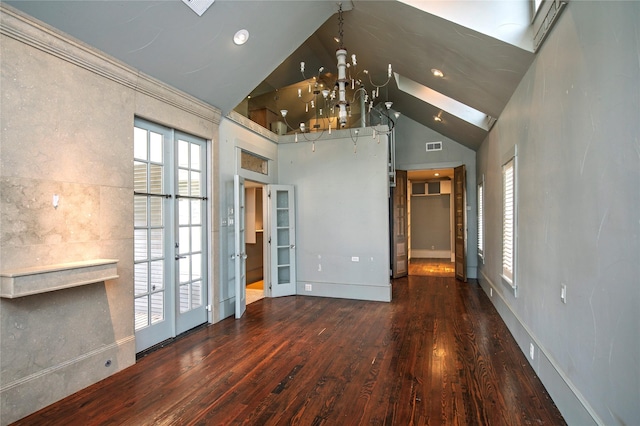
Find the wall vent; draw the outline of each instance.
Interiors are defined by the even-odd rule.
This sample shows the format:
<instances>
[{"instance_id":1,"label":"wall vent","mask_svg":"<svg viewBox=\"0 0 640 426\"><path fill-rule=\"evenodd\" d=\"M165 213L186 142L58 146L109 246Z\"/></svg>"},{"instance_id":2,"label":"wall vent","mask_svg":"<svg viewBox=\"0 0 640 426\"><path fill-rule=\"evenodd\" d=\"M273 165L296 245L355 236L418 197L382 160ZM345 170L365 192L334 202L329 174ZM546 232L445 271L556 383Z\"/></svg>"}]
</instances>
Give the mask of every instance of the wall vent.
<instances>
[{"instance_id":1,"label":"wall vent","mask_svg":"<svg viewBox=\"0 0 640 426\"><path fill-rule=\"evenodd\" d=\"M434 151L438 151L442 150L442 142L440 141L436 141L438 142L427 142L426 145L426 151L429 152Z\"/></svg>"}]
</instances>

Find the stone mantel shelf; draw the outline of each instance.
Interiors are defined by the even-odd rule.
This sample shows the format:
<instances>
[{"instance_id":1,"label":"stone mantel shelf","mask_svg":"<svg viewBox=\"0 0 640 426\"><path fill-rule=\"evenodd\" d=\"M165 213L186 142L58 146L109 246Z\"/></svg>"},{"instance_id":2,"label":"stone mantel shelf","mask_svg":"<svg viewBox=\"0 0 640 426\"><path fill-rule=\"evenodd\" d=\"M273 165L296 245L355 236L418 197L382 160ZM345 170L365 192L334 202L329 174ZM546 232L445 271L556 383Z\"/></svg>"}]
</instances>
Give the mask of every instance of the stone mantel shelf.
<instances>
[{"instance_id":1,"label":"stone mantel shelf","mask_svg":"<svg viewBox=\"0 0 640 426\"><path fill-rule=\"evenodd\" d=\"M117 259L95 259L82 261L2 271L0 273L0 298L16 298L90 284L118 278L117 271Z\"/></svg>"}]
</instances>

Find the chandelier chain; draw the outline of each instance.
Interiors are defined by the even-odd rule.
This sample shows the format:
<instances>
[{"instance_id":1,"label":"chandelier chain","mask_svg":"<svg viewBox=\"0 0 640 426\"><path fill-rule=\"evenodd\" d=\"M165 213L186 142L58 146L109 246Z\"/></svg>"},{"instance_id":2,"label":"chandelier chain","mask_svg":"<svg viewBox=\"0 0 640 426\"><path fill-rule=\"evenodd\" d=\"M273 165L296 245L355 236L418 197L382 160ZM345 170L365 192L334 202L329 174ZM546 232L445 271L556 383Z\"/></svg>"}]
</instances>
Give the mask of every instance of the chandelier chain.
<instances>
[{"instance_id":1,"label":"chandelier chain","mask_svg":"<svg viewBox=\"0 0 640 426\"><path fill-rule=\"evenodd\" d=\"M344 48L343 39L343 16L342 5L340 2L339 7L338 13L339 41L339 48L342 49Z\"/></svg>"}]
</instances>

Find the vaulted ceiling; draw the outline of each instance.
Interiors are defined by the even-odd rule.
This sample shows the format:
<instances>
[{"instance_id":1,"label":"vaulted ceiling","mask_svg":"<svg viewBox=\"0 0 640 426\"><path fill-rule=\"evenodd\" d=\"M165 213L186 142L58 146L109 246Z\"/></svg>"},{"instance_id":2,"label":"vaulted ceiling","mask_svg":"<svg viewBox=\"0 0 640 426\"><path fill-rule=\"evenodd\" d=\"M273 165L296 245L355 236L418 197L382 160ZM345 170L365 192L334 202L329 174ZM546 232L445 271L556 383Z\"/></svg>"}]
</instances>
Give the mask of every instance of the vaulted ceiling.
<instances>
[{"instance_id":1,"label":"vaulted ceiling","mask_svg":"<svg viewBox=\"0 0 640 426\"><path fill-rule=\"evenodd\" d=\"M216 0L200 17L180 0L146 1L7 1L12 6L162 81L221 109L226 115L249 95L261 95L301 81L300 62L304 61L309 74L322 67L332 72L336 69L337 2L327 0ZM393 65L394 78L379 96L392 101L394 110L472 149L476 149L485 137L492 119L497 119L534 58L526 26L517 15L527 8L528 0L516 1L491 0L485 1L354 0L344 2L344 44L350 54L357 53L358 67L367 68L374 82L386 80L388 63ZM479 127L456 115L456 104L470 107L488 117L489 126ZM233 43L233 36L240 28L249 30L249 40L241 47ZM435 68L443 71L444 78L436 78L430 71ZM398 89L398 83L409 88L409 92ZM438 123L433 117L439 115L442 120ZM518 3L518 13L511 10ZM440 98L428 97L435 92Z\"/></svg>"}]
</instances>

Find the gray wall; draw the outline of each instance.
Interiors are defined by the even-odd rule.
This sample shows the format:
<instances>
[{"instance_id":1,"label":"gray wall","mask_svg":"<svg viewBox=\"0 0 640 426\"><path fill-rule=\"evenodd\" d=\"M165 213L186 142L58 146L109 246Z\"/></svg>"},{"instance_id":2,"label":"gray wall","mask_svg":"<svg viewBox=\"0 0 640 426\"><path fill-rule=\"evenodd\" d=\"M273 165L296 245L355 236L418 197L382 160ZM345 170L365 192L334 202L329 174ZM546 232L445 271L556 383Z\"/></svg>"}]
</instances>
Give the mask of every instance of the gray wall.
<instances>
[{"instance_id":1,"label":"gray wall","mask_svg":"<svg viewBox=\"0 0 640 426\"><path fill-rule=\"evenodd\" d=\"M396 127L396 168L400 170L417 170L441 168L450 168L465 164L467 176L466 182L467 194L466 204L467 208L467 225L466 229L467 239L467 274L469 278L476 278L478 261L477 256L477 229L476 176L476 152L404 116L399 117ZM435 141L442 141L443 147L442 151L426 152L426 143ZM412 216L412 233L414 225Z\"/></svg>"},{"instance_id":2,"label":"gray wall","mask_svg":"<svg viewBox=\"0 0 640 426\"><path fill-rule=\"evenodd\" d=\"M217 130L219 112L117 63L94 50L77 46L56 32L46 32L30 20L3 8L0 16L3 33L0 44L2 97L0 104L1 137L0 150L0 243L1 267L2 271L101 258L119 259L117 266L119 279L15 299L0 299L0 376L1 424L16 420L135 363L135 344L133 322L133 122L135 114L210 139ZM52 194L59 194L60 200L57 210L52 207Z\"/></svg>"},{"instance_id":3,"label":"gray wall","mask_svg":"<svg viewBox=\"0 0 640 426\"><path fill-rule=\"evenodd\" d=\"M569 424L638 424L640 415L640 221L640 2L586 2L570 2L489 136L478 150L478 177L485 176L485 264L480 266L480 282L487 291L527 356L530 343L534 344L535 356L531 362ZM517 144L517 295L501 282L501 167L503 156ZM562 284L567 285L567 304L560 299Z\"/></svg>"},{"instance_id":4,"label":"gray wall","mask_svg":"<svg viewBox=\"0 0 640 426\"><path fill-rule=\"evenodd\" d=\"M315 153L310 142L287 143L279 145L278 156L280 184L294 184L297 198L297 227L296 231L298 294L385 301L391 301L391 291L389 275L389 229L387 163L387 137L383 135L373 139L371 128L360 129L356 153L349 130L335 131L315 143ZM305 291L305 284L312 284L312 291ZM358 257L360 262L353 262L351 257Z\"/></svg>"},{"instance_id":5,"label":"gray wall","mask_svg":"<svg viewBox=\"0 0 640 426\"><path fill-rule=\"evenodd\" d=\"M442 195L422 196L411 196L411 243L410 245L412 250L433 250L442 251L451 250L450 213L450 194L440 194Z\"/></svg>"}]
</instances>

